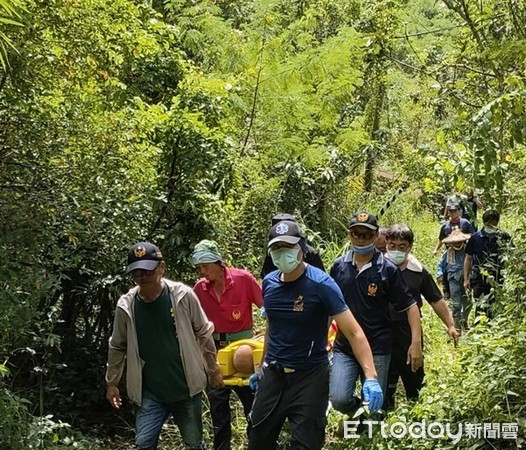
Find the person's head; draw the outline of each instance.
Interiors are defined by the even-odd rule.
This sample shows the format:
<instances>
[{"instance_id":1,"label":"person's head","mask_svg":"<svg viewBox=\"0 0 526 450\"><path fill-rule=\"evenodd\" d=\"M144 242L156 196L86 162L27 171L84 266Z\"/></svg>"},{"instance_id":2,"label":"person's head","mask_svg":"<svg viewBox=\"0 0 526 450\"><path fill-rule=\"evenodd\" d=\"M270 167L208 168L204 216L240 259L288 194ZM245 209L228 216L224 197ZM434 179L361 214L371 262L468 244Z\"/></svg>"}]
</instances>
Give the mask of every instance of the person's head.
<instances>
[{"instance_id":1,"label":"person's head","mask_svg":"<svg viewBox=\"0 0 526 450\"><path fill-rule=\"evenodd\" d=\"M296 269L303 260L306 245L304 237L297 223L290 221L280 221L272 226L269 233L269 239L267 247L272 260L275 266L284 273L289 273Z\"/></svg>"},{"instance_id":2,"label":"person's head","mask_svg":"<svg viewBox=\"0 0 526 450\"><path fill-rule=\"evenodd\" d=\"M357 254L363 255L367 255L374 252L375 242L378 232L379 227L375 216L367 212L361 211L363 212L358 212L353 215L350 221L348 231L349 236L352 246L352 251Z\"/></svg>"},{"instance_id":3,"label":"person's head","mask_svg":"<svg viewBox=\"0 0 526 450\"><path fill-rule=\"evenodd\" d=\"M457 222L460 220L461 212L460 205L456 203L452 203L447 206L447 211L449 218L450 222Z\"/></svg>"},{"instance_id":4,"label":"person's head","mask_svg":"<svg viewBox=\"0 0 526 450\"><path fill-rule=\"evenodd\" d=\"M158 247L151 243L147 242L139 242L129 248L128 253L126 273L130 274L135 283L141 287L152 286L160 283L164 274L165 266L162 254Z\"/></svg>"},{"instance_id":5,"label":"person's head","mask_svg":"<svg viewBox=\"0 0 526 450\"><path fill-rule=\"evenodd\" d=\"M387 252L386 256L397 265L403 264L407 259L407 255L411 252L414 240L414 235L411 229L407 225L401 224L397 224L388 228L386 235L387 245Z\"/></svg>"},{"instance_id":6,"label":"person's head","mask_svg":"<svg viewBox=\"0 0 526 450\"><path fill-rule=\"evenodd\" d=\"M202 240L194 247L194 251L192 255L192 263L196 268L200 277L205 278L210 282L221 280L223 275L224 264L216 242L212 240Z\"/></svg>"},{"instance_id":7,"label":"person's head","mask_svg":"<svg viewBox=\"0 0 526 450\"><path fill-rule=\"evenodd\" d=\"M387 250L387 241L386 239L387 227L379 227L377 236L375 240L375 246L380 252L385 254Z\"/></svg>"},{"instance_id":8,"label":"person's head","mask_svg":"<svg viewBox=\"0 0 526 450\"><path fill-rule=\"evenodd\" d=\"M272 217L271 221L271 225L273 226L282 221L287 221L296 222L296 220L294 216L290 214L286 213L281 213Z\"/></svg>"},{"instance_id":9,"label":"person's head","mask_svg":"<svg viewBox=\"0 0 526 450\"><path fill-rule=\"evenodd\" d=\"M500 214L495 210L489 210L484 212L482 217L483 223L484 225L488 225L496 227L498 224L500 220Z\"/></svg>"},{"instance_id":10,"label":"person's head","mask_svg":"<svg viewBox=\"0 0 526 450\"><path fill-rule=\"evenodd\" d=\"M492 234L496 232L500 219L500 215L498 211L494 210L489 210L484 212L482 218L484 230L487 234Z\"/></svg>"}]
</instances>

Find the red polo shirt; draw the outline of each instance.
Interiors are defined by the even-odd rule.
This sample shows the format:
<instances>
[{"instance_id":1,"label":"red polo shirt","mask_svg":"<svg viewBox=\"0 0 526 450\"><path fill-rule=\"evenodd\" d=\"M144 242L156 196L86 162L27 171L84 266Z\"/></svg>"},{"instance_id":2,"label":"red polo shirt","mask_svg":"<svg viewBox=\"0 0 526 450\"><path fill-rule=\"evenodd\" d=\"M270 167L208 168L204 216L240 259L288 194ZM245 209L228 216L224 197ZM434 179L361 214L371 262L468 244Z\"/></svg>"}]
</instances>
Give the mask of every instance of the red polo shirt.
<instances>
[{"instance_id":1,"label":"red polo shirt","mask_svg":"<svg viewBox=\"0 0 526 450\"><path fill-rule=\"evenodd\" d=\"M233 333L245 330L251 329L253 325L252 308L252 303L260 308L263 304L261 287L251 273L245 270L225 267L225 284L223 292L219 299L210 282L203 278L198 281L194 287L194 290L208 319L213 322L215 328L215 332L222 333Z\"/></svg>"}]
</instances>

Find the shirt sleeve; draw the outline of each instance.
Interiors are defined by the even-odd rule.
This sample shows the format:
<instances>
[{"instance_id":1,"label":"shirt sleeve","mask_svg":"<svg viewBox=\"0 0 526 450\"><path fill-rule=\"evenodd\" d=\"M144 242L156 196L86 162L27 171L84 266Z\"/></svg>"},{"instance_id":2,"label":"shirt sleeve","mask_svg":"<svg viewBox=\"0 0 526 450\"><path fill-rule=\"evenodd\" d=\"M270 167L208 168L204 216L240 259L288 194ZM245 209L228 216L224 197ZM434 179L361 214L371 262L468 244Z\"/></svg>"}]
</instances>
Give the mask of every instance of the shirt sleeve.
<instances>
[{"instance_id":1,"label":"shirt sleeve","mask_svg":"<svg viewBox=\"0 0 526 450\"><path fill-rule=\"evenodd\" d=\"M320 291L321 300L327 311L330 316L336 315L348 309L348 307L345 301L342 293L340 289L334 280L331 277L327 276L324 280L318 284Z\"/></svg>"},{"instance_id":2,"label":"shirt sleeve","mask_svg":"<svg viewBox=\"0 0 526 450\"><path fill-rule=\"evenodd\" d=\"M437 278L442 277L443 277L446 272L446 253L444 252L441 256L439 261L437 265L437 269L436 276Z\"/></svg>"},{"instance_id":3,"label":"shirt sleeve","mask_svg":"<svg viewBox=\"0 0 526 450\"><path fill-rule=\"evenodd\" d=\"M251 302L257 306L259 308L263 307L262 289L261 287L255 278L252 274L249 274L250 293L251 297Z\"/></svg>"},{"instance_id":4,"label":"shirt sleeve","mask_svg":"<svg viewBox=\"0 0 526 450\"><path fill-rule=\"evenodd\" d=\"M442 299L443 297L435 281L427 269L424 268L423 273L422 271L423 280L421 288L421 293L424 298L430 303L434 303Z\"/></svg>"}]
</instances>

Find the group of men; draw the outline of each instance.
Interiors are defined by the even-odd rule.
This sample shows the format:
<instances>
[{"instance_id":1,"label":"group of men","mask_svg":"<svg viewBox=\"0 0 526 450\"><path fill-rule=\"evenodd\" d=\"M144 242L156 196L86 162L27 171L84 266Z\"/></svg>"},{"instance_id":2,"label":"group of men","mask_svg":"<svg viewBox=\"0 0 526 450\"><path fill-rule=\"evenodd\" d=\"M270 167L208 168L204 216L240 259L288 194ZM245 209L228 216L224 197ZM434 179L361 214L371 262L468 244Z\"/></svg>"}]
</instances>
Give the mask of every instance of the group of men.
<instances>
[{"instance_id":1,"label":"group of men","mask_svg":"<svg viewBox=\"0 0 526 450\"><path fill-rule=\"evenodd\" d=\"M233 387L241 401L247 420L248 449L278 449L278 438L285 419L290 422L291 449L321 449L324 443L329 399L336 410L351 416L364 402L371 413L392 407L398 378L402 378L408 398L417 398L423 382L422 332L420 320L421 296L426 299L443 322L455 343L459 336L449 309L429 272L411 253L414 235L406 225L396 225L385 230L386 252L379 251L379 227L375 216L367 212L357 212L351 219L348 230L351 247L349 252L334 261L328 276L317 252L309 246L293 216L280 214L273 219L267 246L268 256L262 271L262 288L248 271L226 266L215 241L204 240L195 246L192 261L201 278L193 288L164 278L165 262L159 249L151 243L141 242L129 249L127 271L137 285L118 300L113 332L109 342L106 397L113 407L119 408L122 402L118 386L126 366L127 395L137 405L136 424L136 444L138 449L156 449L163 423L172 413L187 449L205 449L201 416L202 393L206 391L210 406L214 436L214 449L231 449L230 400L231 388L225 388L216 359L216 352L230 343L253 336L253 306L265 308L266 326L264 355L260 370L250 377L250 387ZM327 349L327 329L332 320L338 325L338 332L334 343L331 373ZM359 395L356 390L358 381L362 383Z\"/></svg>"}]
</instances>

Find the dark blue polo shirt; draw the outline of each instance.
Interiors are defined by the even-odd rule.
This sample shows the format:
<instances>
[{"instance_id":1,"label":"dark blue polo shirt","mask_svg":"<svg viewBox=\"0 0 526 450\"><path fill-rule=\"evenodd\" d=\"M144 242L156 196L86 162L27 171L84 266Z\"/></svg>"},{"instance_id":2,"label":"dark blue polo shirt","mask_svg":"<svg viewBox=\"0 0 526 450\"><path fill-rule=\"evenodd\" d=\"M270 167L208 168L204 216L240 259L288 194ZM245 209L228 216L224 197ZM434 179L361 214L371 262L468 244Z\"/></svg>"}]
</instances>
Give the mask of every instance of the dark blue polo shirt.
<instances>
[{"instance_id":1,"label":"dark blue polo shirt","mask_svg":"<svg viewBox=\"0 0 526 450\"><path fill-rule=\"evenodd\" d=\"M297 280L290 282L284 282L280 280L281 271L277 270L270 273L263 279L263 295L264 305L268 320L268 338L265 358L267 362L276 361L283 366L300 370L309 369L319 365L328 364L327 347L329 318L348 309L340 290L332 278L318 268L308 265L305 271Z\"/></svg>"},{"instance_id":2,"label":"dark blue polo shirt","mask_svg":"<svg viewBox=\"0 0 526 450\"><path fill-rule=\"evenodd\" d=\"M510 242L511 238L509 234L500 230L492 235L488 235L483 229L472 235L466 246L465 253L472 256L472 266L471 279L475 279L480 277L482 268L497 279L497 281L502 282L500 272L503 267L503 262L501 258L501 254L502 246Z\"/></svg>"},{"instance_id":3,"label":"dark blue polo shirt","mask_svg":"<svg viewBox=\"0 0 526 450\"><path fill-rule=\"evenodd\" d=\"M376 250L372 260L364 266L360 272L354 262L352 251L334 261L330 273L342 291L346 302L367 337L373 354L391 354L391 325L389 309L389 302L399 314L416 303L397 266L389 260L380 252ZM340 331L336 338L334 348L350 355L353 355L351 345Z\"/></svg>"},{"instance_id":4,"label":"dark blue polo shirt","mask_svg":"<svg viewBox=\"0 0 526 450\"><path fill-rule=\"evenodd\" d=\"M448 236L452 233L453 229L458 228L464 233L472 234L475 233L475 230L471 224L467 219L461 218L460 217L460 221L456 223L451 223L449 220L443 223L441 226L439 234L439 240L441 240Z\"/></svg>"}]
</instances>

